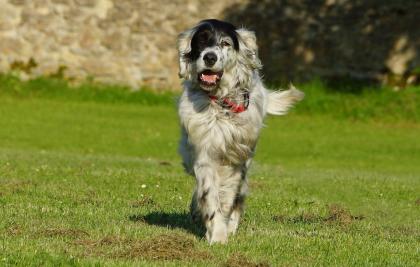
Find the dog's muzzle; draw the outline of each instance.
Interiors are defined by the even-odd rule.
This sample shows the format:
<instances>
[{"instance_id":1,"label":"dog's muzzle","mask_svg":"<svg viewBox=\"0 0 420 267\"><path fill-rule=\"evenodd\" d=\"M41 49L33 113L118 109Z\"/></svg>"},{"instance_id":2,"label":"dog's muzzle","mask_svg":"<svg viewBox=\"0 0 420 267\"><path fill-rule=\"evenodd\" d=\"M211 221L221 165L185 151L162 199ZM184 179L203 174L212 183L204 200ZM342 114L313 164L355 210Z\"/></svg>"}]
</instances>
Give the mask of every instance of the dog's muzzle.
<instances>
[{"instance_id":1,"label":"dog's muzzle","mask_svg":"<svg viewBox=\"0 0 420 267\"><path fill-rule=\"evenodd\" d=\"M199 73L198 75L198 79L201 85L207 88L208 87L212 87L216 86L219 82L223 74L223 72L215 72L210 70L206 70L204 71Z\"/></svg>"}]
</instances>

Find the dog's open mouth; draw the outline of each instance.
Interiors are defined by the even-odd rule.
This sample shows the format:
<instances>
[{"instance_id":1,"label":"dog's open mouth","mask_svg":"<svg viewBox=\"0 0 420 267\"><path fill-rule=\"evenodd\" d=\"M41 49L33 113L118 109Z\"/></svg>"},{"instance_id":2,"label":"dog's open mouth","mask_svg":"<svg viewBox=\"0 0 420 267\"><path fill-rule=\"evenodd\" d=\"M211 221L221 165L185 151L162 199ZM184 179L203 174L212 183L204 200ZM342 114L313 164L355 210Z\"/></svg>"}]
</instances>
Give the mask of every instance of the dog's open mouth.
<instances>
[{"instance_id":1,"label":"dog's open mouth","mask_svg":"<svg viewBox=\"0 0 420 267\"><path fill-rule=\"evenodd\" d=\"M198 79L201 85L203 85L206 87L212 87L216 85L220 80L223 74L223 72L215 72L210 70L206 70L198 74Z\"/></svg>"}]
</instances>

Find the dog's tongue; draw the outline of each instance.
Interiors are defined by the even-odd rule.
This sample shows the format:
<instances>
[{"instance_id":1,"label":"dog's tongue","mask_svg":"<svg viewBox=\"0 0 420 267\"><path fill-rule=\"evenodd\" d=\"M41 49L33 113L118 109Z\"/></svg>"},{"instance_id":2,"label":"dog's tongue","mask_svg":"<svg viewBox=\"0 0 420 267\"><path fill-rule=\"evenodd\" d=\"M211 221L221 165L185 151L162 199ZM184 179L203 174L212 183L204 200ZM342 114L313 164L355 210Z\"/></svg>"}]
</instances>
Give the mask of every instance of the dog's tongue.
<instances>
[{"instance_id":1,"label":"dog's tongue","mask_svg":"<svg viewBox=\"0 0 420 267\"><path fill-rule=\"evenodd\" d=\"M209 83L216 83L217 78L217 74L203 74L205 73L201 74L201 79L206 82Z\"/></svg>"}]
</instances>

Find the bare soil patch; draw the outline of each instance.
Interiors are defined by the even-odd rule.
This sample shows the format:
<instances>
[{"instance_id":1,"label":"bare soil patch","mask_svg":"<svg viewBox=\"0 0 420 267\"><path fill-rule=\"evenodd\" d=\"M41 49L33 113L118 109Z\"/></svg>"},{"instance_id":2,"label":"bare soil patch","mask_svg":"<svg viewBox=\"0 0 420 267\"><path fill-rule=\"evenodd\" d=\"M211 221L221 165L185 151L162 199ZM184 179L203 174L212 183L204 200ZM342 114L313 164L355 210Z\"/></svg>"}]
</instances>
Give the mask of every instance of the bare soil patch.
<instances>
[{"instance_id":1,"label":"bare soil patch","mask_svg":"<svg viewBox=\"0 0 420 267\"><path fill-rule=\"evenodd\" d=\"M195 242L197 242L191 238L176 234L163 234L155 237L143 240L138 239L124 238L116 236L108 236L98 240L76 240L73 244L84 248L85 256L97 256L113 258L126 258L124 259L141 258L151 260L204 260L213 257L207 252L197 249Z\"/></svg>"},{"instance_id":2,"label":"bare soil patch","mask_svg":"<svg viewBox=\"0 0 420 267\"><path fill-rule=\"evenodd\" d=\"M130 206L134 208L145 207L153 208L154 207L158 208L160 207L152 198L148 196L145 196L137 200L132 201L130 204Z\"/></svg>"},{"instance_id":3,"label":"bare soil patch","mask_svg":"<svg viewBox=\"0 0 420 267\"><path fill-rule=\"evenodd\" d=\"M49 229L44 229L39 231L37 234L41 236L48 237L63 237L76 239L79 238L89 236L89 233L83 230L71 228L47 228Z\"/></svg>"},{"instance_id":4,"label":"bare soil patch","mask_svg":"<svg viewBox=\"0 0 420 267\"><path fill-rule=\"evenodd\" d=\"M326 216L322 216L309 212L305 213L295 216L276 215L271 218L276 222L285 223L302 223L306 224L323 223L337 223L341 225L348 225L356 221L362 220L366 217L362 215L355 216L351 214L348 210L337 204L332 204L328 206L328 212Z\"/></svg>"},{"instance_id":5,"label":"bare soil patch","mask_svg":"<svg viewBox=\"0 0 420 267\"><path fill-rule=\"evenodd\" d=\"M223 266L226 267L268 267L270 266L268 262L262 261L264 262L255 262L249 259L244 255L239 253L234 253L236 254L231 255L224 264Z\"/></svg>"},{"instance_id":6,"label":"bare soil patch","mask_svg":"<svg viewBox=\"0 0 420 267\"><path fill-rule=\"evenodd\" d=\"M1 196L9 194L21 193L25 191L28 187L36 185L31 181L26 180L12 179L14 180L10 180L0 181L0 194Z\"/></svg>"}]
</instances>

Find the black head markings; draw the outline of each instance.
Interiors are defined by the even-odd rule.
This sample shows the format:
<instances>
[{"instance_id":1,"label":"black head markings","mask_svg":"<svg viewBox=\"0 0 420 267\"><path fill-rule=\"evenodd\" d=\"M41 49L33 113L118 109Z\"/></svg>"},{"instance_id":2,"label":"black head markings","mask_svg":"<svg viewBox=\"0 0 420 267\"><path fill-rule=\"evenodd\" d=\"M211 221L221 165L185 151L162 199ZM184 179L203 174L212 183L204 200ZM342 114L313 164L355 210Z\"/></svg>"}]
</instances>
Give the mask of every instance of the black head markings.
<instances>
[{"instance_id":1,"label":"black head markings","mask_svg":"<svg viewBox=\"0 0 420 267\"><path fill-rule=\"evenodd\" d=\"M236 27L230 23L214 19L208 19L200 22L198 27L195 33L192 38L191 43L191 52L185 56L191 60L196 60L200 55L200 54L205 48L215 46L221 37L228 37L232 40L233 44L233 48L237 51L239 50L239 46L238 35L236 31Z\"/></svg>"}]
</instances>

